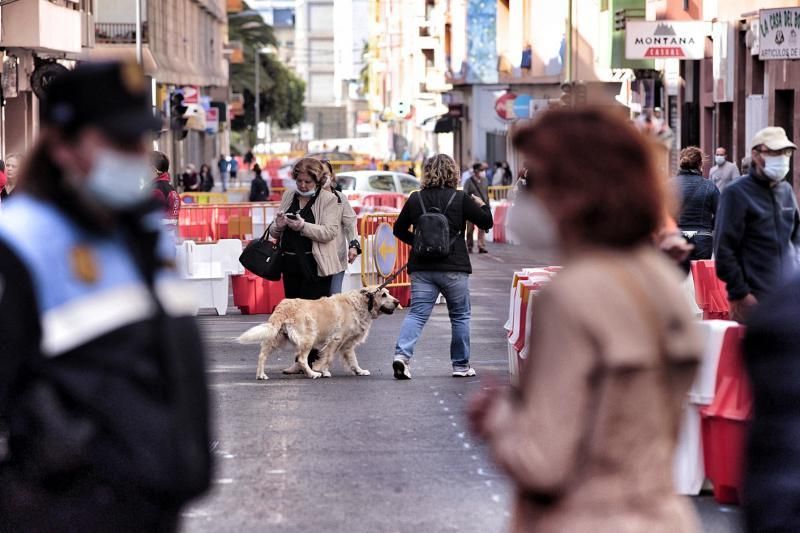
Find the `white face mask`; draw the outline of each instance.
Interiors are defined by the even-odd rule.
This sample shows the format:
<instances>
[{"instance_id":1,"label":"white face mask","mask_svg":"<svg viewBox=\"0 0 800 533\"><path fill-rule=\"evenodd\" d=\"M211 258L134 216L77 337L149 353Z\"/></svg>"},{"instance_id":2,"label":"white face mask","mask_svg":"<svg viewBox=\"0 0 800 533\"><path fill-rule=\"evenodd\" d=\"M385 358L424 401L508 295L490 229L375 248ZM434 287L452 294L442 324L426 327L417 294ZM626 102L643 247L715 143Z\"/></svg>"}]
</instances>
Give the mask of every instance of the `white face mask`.
<instances>
[{"instance_id":1,"label":"white face mask","mask_svg":"<svg viewBox=\"0 0 800 533\"><path fill-rule=\"evenodd\" d=\"M148 196L149 191L141 186L142 180L151 174L151 166L149 158L146 154L138 155L126 154L105 148L98 156L89 174L86 186L90 194L100 203L115 209L122 209L132 207L143 201Z\"/></svg>"},{"instance_id":2,"label":"white face mask","mask_svg":"<svg viewBox=\"0 0 800 533\"><path fill-rule=\"evenodd\" d=\"M297 189L296 193L301 196L304 197L309 197L313 196L316 192L315 188L305 192L304 192L298 189Z\"/></svg>"},{"instance_id":3,"label":"white face mask","mask_svg":"<svg viewBox=\"0 0 800 533\"><path fill-rule=\"evenodd\" d=\"M552 265L558 264L560 260L560 245L558 232L555 220L543 204L533 195L520 190L517 195L509 213L509 228L515 240L531 249L533 253L532 259L537 263Z\"/></svg>"},{"instance_id":4,"label":"white face mask","mask_svg":"<svg viewBox=\"0 0 800 533\"><path fill-rule=\"evenodd\" d=\"M722 166L725 162L726 161L726 157L724 156L718 155L716 156L715 157L715 161L718 166Z\"/></svg>"},{"instance_id":5,"label":"white face mask","mask_svg":"<svg viewBox=\"0 0 800 533\"><path fill-rule=\"evenodd\" d=\"M765 164L764 169L764 173L771 181L778 182L784 179L790 170L790 156L786 155L774 156L765 156L764 157Z\"/></svg>"}]
</instances>

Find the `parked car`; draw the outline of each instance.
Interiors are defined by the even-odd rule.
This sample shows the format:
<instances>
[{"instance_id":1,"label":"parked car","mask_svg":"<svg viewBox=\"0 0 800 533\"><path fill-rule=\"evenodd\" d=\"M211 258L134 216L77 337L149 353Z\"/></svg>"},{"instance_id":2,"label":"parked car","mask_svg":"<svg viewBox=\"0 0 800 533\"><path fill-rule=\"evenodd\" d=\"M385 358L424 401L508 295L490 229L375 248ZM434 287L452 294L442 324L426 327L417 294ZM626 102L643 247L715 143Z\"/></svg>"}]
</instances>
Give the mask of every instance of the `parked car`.
<instances>
[{"instance_id":1,"label":"parked car","mask_svg":"<svg viewBox=\"0 0 800 533\"><path fill-rule=\"evenodd\" d=\"M337 173L337 182L341 185L344 192L374 193L398 193L409 194L414 191L420 189L420 181L416 178L405 173L388 171L364 170L350 171Z\"/></svg>"}]
</instances>

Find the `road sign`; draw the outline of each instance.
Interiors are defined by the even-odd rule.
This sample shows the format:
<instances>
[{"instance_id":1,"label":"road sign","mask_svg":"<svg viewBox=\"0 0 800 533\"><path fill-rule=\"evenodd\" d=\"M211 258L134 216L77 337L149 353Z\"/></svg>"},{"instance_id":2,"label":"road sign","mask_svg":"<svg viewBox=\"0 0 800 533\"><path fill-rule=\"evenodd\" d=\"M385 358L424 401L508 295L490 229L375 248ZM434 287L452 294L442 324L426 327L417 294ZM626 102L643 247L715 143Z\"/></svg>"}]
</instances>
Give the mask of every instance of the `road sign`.
<instances>
[{"instance_id":1,"label":"road sign","mask_svg":"<svg viewBox=\"0 0 800 533\"><path fill-rule=\"evenodd\" d=\"M393 229L391 225L387 223L381 223L376 230L373 243L374 257L375 264L378 272L382 277L388 277L393 273L395 264L397 259L398 247L397 240L393 233Z\"/></svg>"}]
</instances>

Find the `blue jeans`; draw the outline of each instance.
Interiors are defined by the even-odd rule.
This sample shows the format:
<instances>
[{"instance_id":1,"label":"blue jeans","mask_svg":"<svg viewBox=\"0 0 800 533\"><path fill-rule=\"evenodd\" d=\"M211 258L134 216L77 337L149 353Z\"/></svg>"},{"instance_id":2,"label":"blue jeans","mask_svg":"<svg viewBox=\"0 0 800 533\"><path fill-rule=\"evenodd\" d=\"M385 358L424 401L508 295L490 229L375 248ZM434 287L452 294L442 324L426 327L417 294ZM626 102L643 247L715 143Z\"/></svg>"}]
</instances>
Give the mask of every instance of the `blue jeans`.
<instances>
[{"instance_id":1,"label":"blue jeans","mask_svg":"<svg viewBox=\"0 0 800 533\"><path fill-rule=\"evenodd\" d=\"M345 270L339 273L332 276L331 287L331 295L339 294L342 292L343 282L345 274Z\"/></svg>"},{"instance_id":2,"label":"blue jeans","mask_svg":"<svg viewBox=\"0 0 800 533\"><path fill-rule=\"evenodd\" d=\"M395 350L395 357L408 361L413 355L414 347L420 336L423 328L429 318L440 292L445 297L451 323L452 335L450 349L451 362L453 366L461 368L469 366L470 350L470 324L471 308L469 290L469 274L462 272L450 272L425 271L411 273L411 308L402 325Z\"/></svg>"}]
</instances>

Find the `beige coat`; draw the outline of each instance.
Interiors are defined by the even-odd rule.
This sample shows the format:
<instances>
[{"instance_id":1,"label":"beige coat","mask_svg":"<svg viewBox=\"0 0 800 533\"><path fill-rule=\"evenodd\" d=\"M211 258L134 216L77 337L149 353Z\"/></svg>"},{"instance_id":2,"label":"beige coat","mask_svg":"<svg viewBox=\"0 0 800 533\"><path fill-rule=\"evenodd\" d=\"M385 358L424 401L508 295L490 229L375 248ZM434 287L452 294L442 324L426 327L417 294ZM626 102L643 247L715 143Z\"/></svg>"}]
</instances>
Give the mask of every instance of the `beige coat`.
<instances>
[{"instance_id":1,"label":"beige coat","mask_svg":"<svg viewBox=\"0 0 800 533\"><path fill-rule=\"evenodd\" d=\"M341 266L339 272L347 270L349 264L348 259L349 243L358 237L356 226L357 222L357 216L349 202L348 198L341 192L336 193L341 199L342 214L341 219L340 230L337 235L337 244Z\"/></svg>"},{"instance_id":2,"label":"beige coat","mask_svg":"<svg viewBox=\"0 0 800 533\"><path fill-rule=\"evenodd\" d=\"M318 267L318 275L324 277L339 273L342 270L337 247L337 237L340 233L340 225L342 217L342 206L331 192L322 190L311 209L316 222L314 224L306 223L301 230L301 235L312 240L312 253ZM291 205L295 191L287 190L284 194L281 201L280 210L286 212ZM283 232L273 224L269 233L278 239Z\"/></svg>"},{"instance_id":3,"label":"beige coat","mask_svg":"<svg viewBox=\"0 0 800 533\"><path fill-rule=\"evenodd\" d=\"M672 467L684 399L694 378L702 347L681 289L678 271L658 252L648 248L626 253L592 253L570 263L538 298L530 337L531 351L521 379L521 392L496 403L488 415L489 444L497 461L511 475L517 486L512 532L561 533L690 533L700 530L690 502L674 493Z\"/></svg>"}]
</instances>

